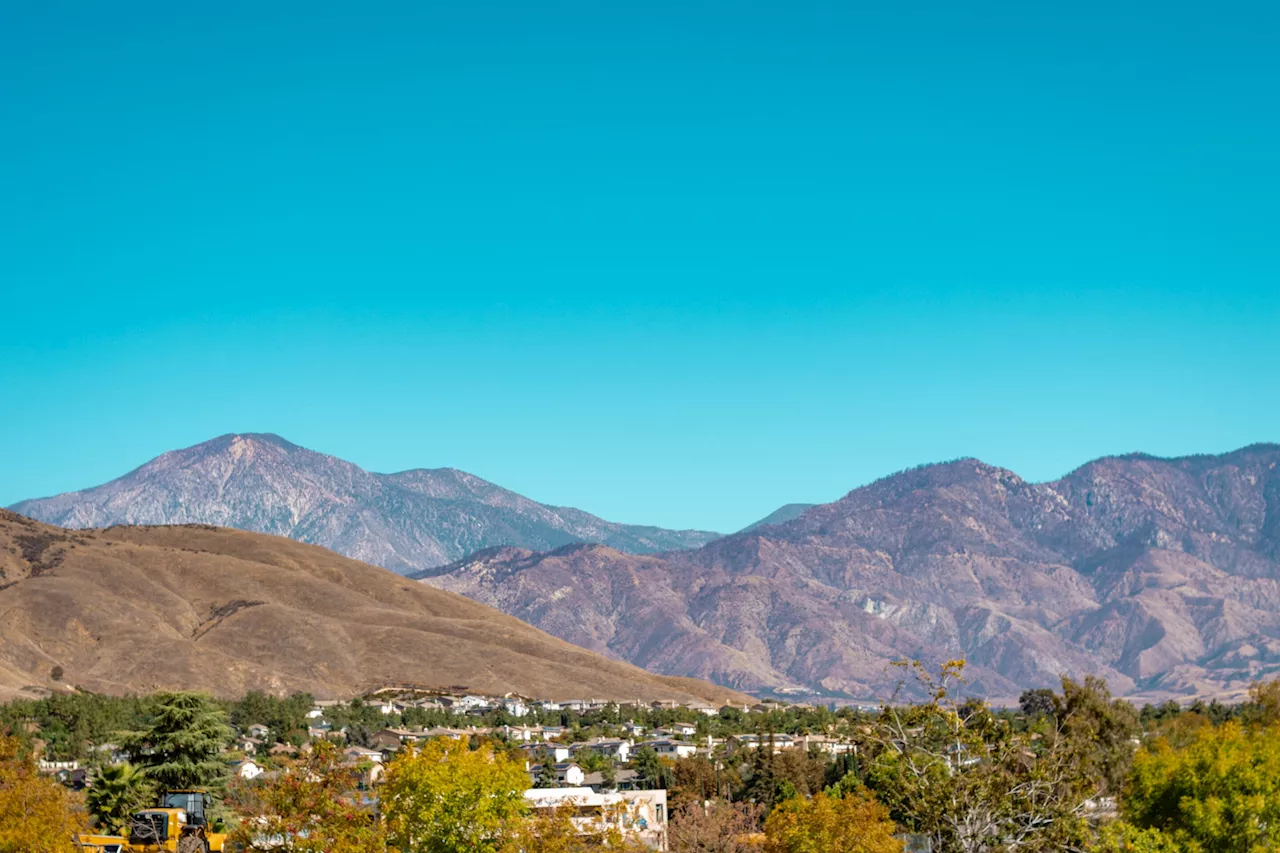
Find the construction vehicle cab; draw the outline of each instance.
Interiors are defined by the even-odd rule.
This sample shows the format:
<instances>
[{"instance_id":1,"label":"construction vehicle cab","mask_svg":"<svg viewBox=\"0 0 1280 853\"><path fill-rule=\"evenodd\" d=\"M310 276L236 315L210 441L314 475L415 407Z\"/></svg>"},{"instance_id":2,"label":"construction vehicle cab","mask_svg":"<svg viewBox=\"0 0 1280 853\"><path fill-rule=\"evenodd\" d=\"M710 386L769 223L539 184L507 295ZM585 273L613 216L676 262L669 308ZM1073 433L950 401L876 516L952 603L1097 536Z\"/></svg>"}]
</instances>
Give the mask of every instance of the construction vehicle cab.
<instances>
[{"instance_id":1,"label":"construction vehicle cab","mask_svg":"<svg viewBox=\"0 0 1280 853\"><path fill-rule=\"evenodd\" d=\"M212 800L208 792L200 790L171 790L165 792L161 797L159 804L161 808L170 809L183 809L187 815L187 822L193 825L209 827L207 816L212 806Z\"/></svg>"}]
</instances>

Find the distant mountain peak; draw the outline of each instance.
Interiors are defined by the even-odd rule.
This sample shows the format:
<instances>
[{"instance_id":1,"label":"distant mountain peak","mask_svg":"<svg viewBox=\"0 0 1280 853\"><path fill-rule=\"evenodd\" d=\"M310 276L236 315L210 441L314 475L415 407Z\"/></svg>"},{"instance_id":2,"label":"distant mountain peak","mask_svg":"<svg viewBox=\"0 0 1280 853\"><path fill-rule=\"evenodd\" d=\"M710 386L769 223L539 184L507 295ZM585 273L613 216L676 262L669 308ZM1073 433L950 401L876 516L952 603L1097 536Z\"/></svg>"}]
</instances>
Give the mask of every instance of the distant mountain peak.
<instances>
[{"instance_id":1,"label":"distant mountain peak","mask_svg":"<svg viewBox=\"0 0 1280 853\"><path fill-rule=\"evenodd\" d=\"M327 547L354 558L407 573L444 565L485 547L511 545L543 550L582 541L602 543L626 552L646 553L702 545L717 534L700 531L678 531L606 521L579 509L544 505L458 469L420 468L389 474L371 473L352 463L299 446L273 433L229 433L190 447L162 454L124 476L96 488L18 503L12 509L42 521L72 528L99 527L121 524L209 524L280 535Z\"/></svg>"}]
</instances>

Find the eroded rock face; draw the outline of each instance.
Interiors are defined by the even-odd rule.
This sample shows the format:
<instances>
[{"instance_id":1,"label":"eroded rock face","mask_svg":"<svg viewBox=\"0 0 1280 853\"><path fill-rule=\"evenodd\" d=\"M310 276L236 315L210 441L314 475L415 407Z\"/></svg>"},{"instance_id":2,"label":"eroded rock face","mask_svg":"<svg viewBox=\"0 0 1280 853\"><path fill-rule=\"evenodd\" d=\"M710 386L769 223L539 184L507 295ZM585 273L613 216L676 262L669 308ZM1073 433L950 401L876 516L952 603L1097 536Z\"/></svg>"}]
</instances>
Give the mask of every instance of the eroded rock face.
<instances>
[{"instance_id":1,"label":"eroded rock face","mask_svg":"<svg viewBox=\"0 0 1280 853\"><path fill-rule=\"evenodd\" d=\"M701 545L717 535L700 531L678 531L609 522L577 509L542 505L462 471L451 469L420 469L391 474L375 474L346 461L302 448L271 434L227 435L187 449L167 453L116 480L96 488L19 503L12 510L44 522L70 528L102 527L121 524L208 524L279 535L326 547L353 558L404 573L442 565L487 547L506 544L544 550L577 541L601 542L628 552L643 553Z\"/></svg>"},{"instance_id":2,"label":"eroded rock face","mask_svg":"<svg viewBox=\"0 0 1280 853\"><path fill-rule=\"evenodd\" d=\"M425 581L484 601L569 640L661 672L702 677L744 689L803 687L871 698L892 690L901 676L889 663L906 657L969 659L972 690L1012 698L1023 688L1054 684L1060 674L1101 674L1120 692L1238 692L1252 679L1280 668L1280 445L1257 445L1231 454L1165 460L1138 455L1093 461L1056 482L1037 484L971 459L896 474L780 524L755 527L692 550L652 557L636 557L602 547L571 547L545 553L495 550L426 573Z\"/></svg>"}]
</instances>

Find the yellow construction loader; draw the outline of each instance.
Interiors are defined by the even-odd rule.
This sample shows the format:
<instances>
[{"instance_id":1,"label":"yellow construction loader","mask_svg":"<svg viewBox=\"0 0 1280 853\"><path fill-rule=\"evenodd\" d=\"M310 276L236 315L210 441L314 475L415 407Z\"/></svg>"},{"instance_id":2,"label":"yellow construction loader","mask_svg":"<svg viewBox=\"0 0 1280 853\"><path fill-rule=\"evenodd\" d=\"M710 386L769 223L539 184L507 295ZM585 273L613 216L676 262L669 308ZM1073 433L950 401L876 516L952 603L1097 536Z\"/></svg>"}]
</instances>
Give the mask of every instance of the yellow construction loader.
<instances>
[{"instance_id":1,"label":"yellow construction loader","mask_svg":"<svg viewBox=\"0 0 1280 853\"><path fill-rule=\"evenodd\" d=\"M209 831L206 813L211 801L209 795L202 791L169 791L162 796L158 807L138 811L131 819L127 836L81 834L76 837L77 847L87 853L223 853L226 835Z\"/></svg>"}]
</instances>

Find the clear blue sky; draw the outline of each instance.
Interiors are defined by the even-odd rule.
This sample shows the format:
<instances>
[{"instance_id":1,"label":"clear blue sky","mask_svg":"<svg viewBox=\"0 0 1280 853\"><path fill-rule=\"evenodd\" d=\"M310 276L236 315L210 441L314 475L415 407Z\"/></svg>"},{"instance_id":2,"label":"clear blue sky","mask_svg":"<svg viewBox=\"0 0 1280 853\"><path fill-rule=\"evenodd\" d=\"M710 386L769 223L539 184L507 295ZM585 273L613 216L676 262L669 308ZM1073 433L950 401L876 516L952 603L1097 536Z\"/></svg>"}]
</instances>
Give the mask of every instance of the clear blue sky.
<instances>
[{"instance_id":1,"label":"clear blue sky","mask_svg":"<svg viewBox=\"0 0 1280 853\"><path fill-rule=\"evenodd\" d=\"M700 2L122 3L0 0L0 504L104 482L161 452L232 431L268 431L378 470L457 466L543 501L574 505L615 520L733 530L788 502L829 500L880 475L914 464L972 454L1033 479L1053 478L1093 456L1139 449L1162 454L1223 451L1280 434L1280 3Z\"/></svg>"}]
</instances>

